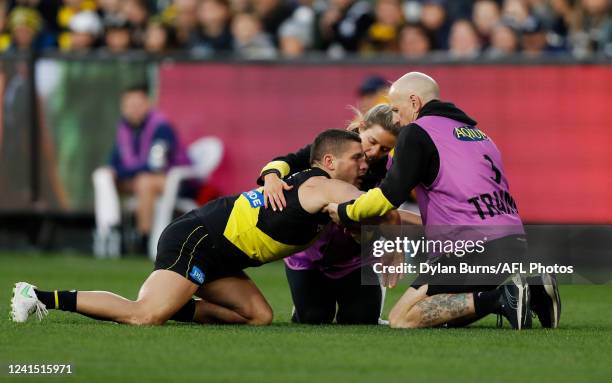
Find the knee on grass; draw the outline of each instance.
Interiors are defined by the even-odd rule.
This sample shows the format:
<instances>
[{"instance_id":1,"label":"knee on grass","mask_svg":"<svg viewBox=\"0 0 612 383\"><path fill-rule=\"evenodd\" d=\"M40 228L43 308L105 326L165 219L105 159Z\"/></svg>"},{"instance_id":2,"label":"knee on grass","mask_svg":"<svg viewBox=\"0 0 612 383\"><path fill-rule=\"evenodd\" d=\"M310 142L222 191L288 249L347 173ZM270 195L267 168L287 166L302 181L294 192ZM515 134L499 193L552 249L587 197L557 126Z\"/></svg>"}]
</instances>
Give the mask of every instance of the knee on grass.
<instances>
[{"instance_id":1,"label":"knee on grass","mask_svg":"<svg viewBox=\"0 0 612 383\"><path fill-rule=\"evenodd\" d=\"M339 310L337 315L336 320L338 324L353 325L358 325L362 324L369 325L373 325L378 323L380 308L370 309L365 307L363 308L356 308L343 310Z\"/></svg>"},{"instance_id":2,"label":"knee on grass","mask_svg":"<svg viewBox=\"0 0 612 383\"><path fill-rule=\"evenodd\" d=\"M245 316L248 325L261 326L268 325L272 323L273 317L273 313L272 308L265 302L254 305L250 308Z\"/></svg>"},{"instance_id":3,"label":"knee on grass","mask_svg":"<svg viewBox=\"0 0 612 383\"><path fill-rule=\"evenodd\" d=\"M335 312L335 306L333 311L331 311L319 308L311 308L304 310L298 311L296 319L297 319L297 323L317 325L322 324L331 324L333 320Z\"/></svg>"}]
</instances>

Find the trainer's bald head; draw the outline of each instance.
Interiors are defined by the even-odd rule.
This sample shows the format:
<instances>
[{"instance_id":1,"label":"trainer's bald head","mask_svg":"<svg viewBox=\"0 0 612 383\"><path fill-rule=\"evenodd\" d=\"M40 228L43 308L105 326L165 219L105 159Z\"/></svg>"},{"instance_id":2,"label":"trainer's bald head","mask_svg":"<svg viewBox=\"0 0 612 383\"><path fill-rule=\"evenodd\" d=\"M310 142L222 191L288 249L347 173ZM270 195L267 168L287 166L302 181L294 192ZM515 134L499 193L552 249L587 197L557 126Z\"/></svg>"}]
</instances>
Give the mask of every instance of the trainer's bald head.
<instances>
[{"instance_id":1,"label":"trainer's bald head","mask_svg":"<svg viewBox=\"0 0 612 383\"><path fill-rule=\"evenodd\" d=\"M390 104L397 110L402 125L406 125L414 121L418 116L418 114L424 105L431 101L439 98L439 87L435 80L426 74L418 72L411 72L404 75L394 82L391 87L389 93Z\"/></svg>"}]
</instances>

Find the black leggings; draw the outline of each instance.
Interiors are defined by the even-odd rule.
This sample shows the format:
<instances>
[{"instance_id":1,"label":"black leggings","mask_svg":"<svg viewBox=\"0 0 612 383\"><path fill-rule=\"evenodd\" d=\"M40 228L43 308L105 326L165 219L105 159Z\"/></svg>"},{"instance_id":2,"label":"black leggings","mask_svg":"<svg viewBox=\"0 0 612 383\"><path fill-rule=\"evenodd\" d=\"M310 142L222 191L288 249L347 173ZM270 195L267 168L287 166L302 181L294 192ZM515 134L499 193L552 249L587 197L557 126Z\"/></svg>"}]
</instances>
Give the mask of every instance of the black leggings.
<instances>
[{"instance_id":1,"label":"black leggings","mask_svg":"<svg viewBox=\"0 0 612 383\"><path fill-rule=\"evenodd\" d=\"M293 270L285 266L287 276L295 309L292 321L296 323L309 324L328 324L333 322L335 317L337 324L377 324L380 313L382 301L382 291L380 285L361 285L361 270L358 269L339 279L333 279L326 276L319 270ZM366 268L363 272L375 274L371 268Z\"/></svg>"}]
</instances>

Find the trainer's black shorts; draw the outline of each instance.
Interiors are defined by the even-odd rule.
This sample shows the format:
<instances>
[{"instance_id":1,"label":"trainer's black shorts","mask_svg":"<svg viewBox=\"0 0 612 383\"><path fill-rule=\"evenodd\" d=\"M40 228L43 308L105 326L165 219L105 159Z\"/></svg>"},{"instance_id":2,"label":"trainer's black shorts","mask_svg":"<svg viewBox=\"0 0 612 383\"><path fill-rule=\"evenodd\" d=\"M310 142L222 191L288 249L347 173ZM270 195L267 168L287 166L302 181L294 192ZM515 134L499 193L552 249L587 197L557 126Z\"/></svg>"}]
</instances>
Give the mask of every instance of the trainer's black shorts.
<instances>
[{"instance_id":1,"label":"trainer's black shorts","mask_svg":"<svg viewBox=\"0 0 612 383\"><path fill-rule=\"evenodd\" d=\"M427 295L463 293L492 290L501 285L512 273L491 273L445 274L439 273L434 275L428 274L419 274L410 287L417 289L426 283L428 287ZM473 266L481 266L496 265L501 262L525 262L527 258L527 241L523 235L513 235L491 241L485 244L485 253L474 255L474 254L458 257L453 255L447 256L442 256L434 262L443 266L455 266L459 269L459 263L463 262Z\"/></svg>"},{"instance_id":2,"label":"trainer's black shorts","mask_svg":"<svg viewBox=\"0 0 612 383\"><path fill-rule=\"evenodd\" d=\"M367 277L377 278L370 266L355 270L347 275L337 279L330 278L317 269L307 270L293 270L286 266L286 273L290 288L295 310L292 321L296 323L309 324L331 324L335 317L337 324L377 324L380 315L382 300L382 291L379 284L362 284L362 272Z\"/></svg>"},{"instance_id":3,"label":"trainer's black shorts","mask_svg":"<svg viewBox=\"0 0 612 383\"><path fill-rule=\"evenodd\" d=\"M163 232L158 243L157 254L154 270L166 269L176 272L197 285L201 285L221 278L240 274L244 268L261 265L256 261L252 260L244 254L239 254L225 238L216 238L214 234L210 233L202 219L192 212L190 212L173 221Z\"/></svg>"}]
</instances>

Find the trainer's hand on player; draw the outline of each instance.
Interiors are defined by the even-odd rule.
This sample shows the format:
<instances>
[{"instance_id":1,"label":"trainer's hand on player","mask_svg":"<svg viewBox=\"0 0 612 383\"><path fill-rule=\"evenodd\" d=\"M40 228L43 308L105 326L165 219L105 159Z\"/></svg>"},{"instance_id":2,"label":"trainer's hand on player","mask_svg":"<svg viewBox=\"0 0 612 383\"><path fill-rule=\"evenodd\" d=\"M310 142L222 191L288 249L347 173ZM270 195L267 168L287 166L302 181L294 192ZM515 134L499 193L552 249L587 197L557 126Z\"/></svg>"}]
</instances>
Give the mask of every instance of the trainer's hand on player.
<instances>
[{"instance_id":1,"label":"trainer's hand on player","mask_svg":"<svg viewBox=\"0 0 612 383\"><path fill-rule=\"evenodd\" d=\"M396 270L405 260L404 252L394 252L392 253L387 253L381 258L381 262L383 266L396 266ZM382 283L383 287L394 288L398 283L405 275L403 272L395 272L391 273L382 273Z\"/></svg>"},{"instance_id":2,"label":"trainer's hand on player","mask_svg":"<svg viewBox=\"0 0 612 383\"><path fill-rule=\"evenodd\" d=\"M333 222L337 224L341 224L340 218L338 214L338 204L336 203L329 203L323 210L324 213L328 213L333 221Z\"/></svg>"},{"instance_id":3,"label":"trainer's hand on player","mask_svg":"<svg viewBox=\"0 0 612 383\"><path fill-rule=\"evenodd\" d=\"M264 190L263 188L264 204L265 208L271 206L274 211L278 210L282 211L286 206L286 201L284 195L285 190L290 190L294 187L289 185L281 179L275 173L271 173L264 176Z\"/></svg>"}]
</instances>

